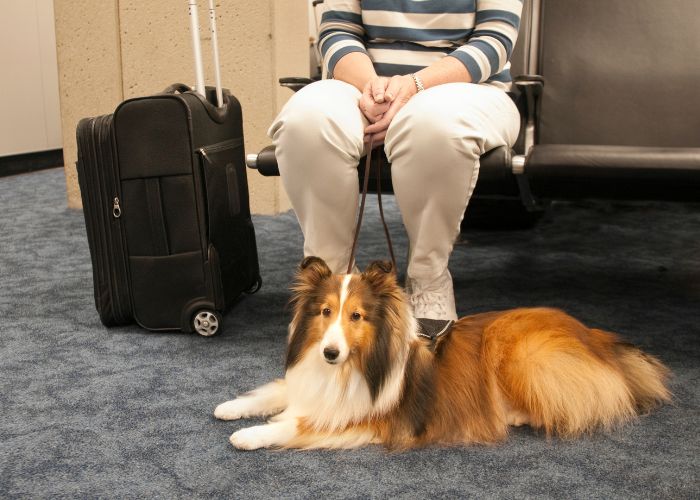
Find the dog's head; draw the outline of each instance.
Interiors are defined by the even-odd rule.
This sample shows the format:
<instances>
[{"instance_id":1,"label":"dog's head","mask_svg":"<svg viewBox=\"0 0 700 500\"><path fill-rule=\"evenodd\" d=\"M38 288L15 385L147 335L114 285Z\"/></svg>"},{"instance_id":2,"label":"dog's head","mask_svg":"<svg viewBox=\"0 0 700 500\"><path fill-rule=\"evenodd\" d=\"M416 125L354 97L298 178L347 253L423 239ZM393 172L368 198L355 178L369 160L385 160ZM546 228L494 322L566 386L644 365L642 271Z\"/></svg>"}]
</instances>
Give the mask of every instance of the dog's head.
<instances>
[{"instance_id":1,"label":"dog's head","mask_svg":"<svg viewBox=\"0 0 700 500\"><path fill-rule=\"evenodd\" d=\"M397 353L406 342L405 338L409 324L405 295L397 283L395 272L390 262L374 261L362 274L334 275L322 259L315 257L309 257L303 260L298 270L291 300L294 312L291 325L286 364L288 370L305 356L316 356L319 363L341 367L348 363L364 374L374 398L381 387Z\"/></svg>"}]
</instances>

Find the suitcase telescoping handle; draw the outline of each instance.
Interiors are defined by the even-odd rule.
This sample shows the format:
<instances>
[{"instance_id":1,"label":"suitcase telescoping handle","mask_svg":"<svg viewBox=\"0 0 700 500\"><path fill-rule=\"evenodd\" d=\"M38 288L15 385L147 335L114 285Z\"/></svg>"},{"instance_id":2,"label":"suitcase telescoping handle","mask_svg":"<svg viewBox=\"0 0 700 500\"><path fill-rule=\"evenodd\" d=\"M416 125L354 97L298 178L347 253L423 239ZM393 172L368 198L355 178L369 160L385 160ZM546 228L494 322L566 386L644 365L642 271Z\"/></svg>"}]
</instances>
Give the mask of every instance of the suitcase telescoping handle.
<instances>
[{"instance_id":1,"label":"suitcase telescoping handle","mask_svg":"<svg viewBox=\"0 0 700 500\"><path fill-rule=\"evenodd\" d=\"M197 0L187 0L190 19L190 28L192 37L195 67L195 91L204 97L206 96L204 79L199 23ZM223 106L223 99L221 87L220 67L218 45L218 38L216 26L216 17L214 5L214 0L209 0L209 24L210 28L214 62L217 105L219 107Z\"/></svg>"},{"instance_id":2,"label":"suitcase telescoping handle","mask_svg":"<svg viewBox=\"0 0 700 500\"><path fill-rule=\"evenodd\" d=\"M217 104L219 107L223 106L223 101L221 80L220 67L220 63L218 47L218 37L216 23L216 16L214 4L214 0L208 0L209 8L210 28L213 51L215 78L216 93L217 99Z\"/></svg>"}]
</instances>

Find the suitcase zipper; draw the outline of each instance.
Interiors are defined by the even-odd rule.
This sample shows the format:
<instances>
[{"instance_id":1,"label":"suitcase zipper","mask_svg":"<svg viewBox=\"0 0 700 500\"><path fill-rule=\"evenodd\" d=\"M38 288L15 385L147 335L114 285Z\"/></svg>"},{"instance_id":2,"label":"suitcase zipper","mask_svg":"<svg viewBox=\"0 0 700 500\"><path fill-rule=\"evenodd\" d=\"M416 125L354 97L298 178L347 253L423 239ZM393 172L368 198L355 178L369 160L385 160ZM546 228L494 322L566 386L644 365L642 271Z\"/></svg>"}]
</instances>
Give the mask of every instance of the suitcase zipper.
<instances>
[{"instance_id":1,"label":"suitcase zipper","mask_svg":"<svg viewBox=\"0 0 700 500\"><path fill-rule=\"evenodd\" d=\"M102 127L108 138L110 159L112 164L108 174L112 176L113 189L112 214L114 221L117 225L116 238L111 240L112 247L112 252L116 266L116 260L121 265L119 270L112 268L113 272L112 278L117 285L115 291L120 315L126 319L131 317L132 313L128 292L130 285L128 275L128 268L125 258L125 253L121 223L118 219L122 216L122 210L119 195L120 179L117 171L118 167L118 160L116 156L116 149L112 135L113 125L113 114L109 118L112 122L109 127ZM126 303L121 299L125 298L120 293L122 290L127 292Z\"/></svg>"},{"instance_id":2,"label":"suitcase zipper","mask_svg":"<svg viewBox=\"0 0 700 500\"><path fill-rule=\"evenodd\" d=\"M113 202L112 216L116 219L120 218L121 214L121 211L120 202L119 198L115 196Z\"/></svg>"},{"instance_id":3,"label":"suitcase zipper","mask_svg":"<svg viewBox=\"0 0 700 500\"><path fill-rule=\"evenodd\" d=\"M101 148L99 130L99 126L102 122L102 117L96 117L90 121L90 133L87 137L85 152L91 156L90 164L92 168L88 167L84 170L86 174L90 174L93 180L86 183L86 190L85 194L89 203L84 209L91 220L94 228L95 259L93 273L96 278L95 290L99 313L109 322L118 321L117 317L118 313L116 309L119 305L115 298L113 281L110 271L111 253L110 249L111 243L109 224L104 224L101 217L104 205L103 190L110 187L104 186L101 157ZM103 288L104 284L109 297L109 304L105 304L100 297L99 293ZM104 305L108 305L110 309L106 312L103 308Z\"/></svg>"},{"instance_id":4,"label":"suitcase zipper","mask_svg":"<svg viewBox=\"0 0 700 500\"><path fill-rule=\"evenodd\" d=\"M105 231L108 259L109 263L106 270L113 304L114 319L121 325L130 318L130 310L124 302L121 292L128 284L125 264L123 260L124 256L123 248L121 244L121 227L112 228L112 224L106 224ZM109 194L113 194L111 212L113 219L113 224L121 215L121 207L118 195L119 180L116 171L116 159L111 137L110 115L99 117L99 124L96 137L99 150L97 165L102 165L98 172L104 180L99 184L104 187L104 198L100 197L100 206L110 200ZM104 161L108 155L108 165Z\"/></svg>"},{"instance_id":5,"label":"suitcase zipper","mask_svg":"<svg viewBox=\"0 0 700 500\"><path fill-rule=\"evenodd\" d=\"M103 160L105 156L102 149L104 142L103 131L105 127L106 117L102 116L97 118L93 124L93 132L92 136L95 143L95 164L97 167L98 179L101 177L105 180L98 180L100 187L99 191L100 197L100 211L103 210L102 206L109 198L106 199L101 196L116 189L116 185L108 186L106 181L109 177L109 171L113 166L104 164ZM112 301L113 313L114 320L118 323L121 323L122 310L117 281L114 270L116 263L113 242L114 240L111 229L111 224L107 223L104 228L105 236L105 254L107 261L105 272ZM94 127L97 127L97 133L95 133Z\"/></svg>"},{"instance_id":6,"label":"suitcase zipper","mask_svg":"<svg viewBox=\"0 0 700 500\"><path fill-rule=\"evenodd\" d=\"M231 139L199 148L198 151L207 161L211 163L211 161L208 155L214 153L233 148L242 145L243 141L241 137Z\"/></svg>"},{"instance_id":7,"label":"suitcase zipper","mask_svg":"<svg viewBox=\"0 0 700 500\"><path fill-rule=\"evenodd\" d=\"M88 238L92 237L93 248L91 248L91 255L93 267L93 275L95 300L99 313L103 314L99 292L102 288L102 284L105 279L105 273L106 267L103 261L103 248L105 233L100 228L99 215L101 206L101 193L96 168L91 168L96 162L97 157L94 137L96 117L89 122L90 133L78 133L79 146L79 158L77 163L84 176L78 178L82 181L81 190L83 197L85 219ZM82 148L82 159L80 156Z\"/></svg>"}]
</instances>

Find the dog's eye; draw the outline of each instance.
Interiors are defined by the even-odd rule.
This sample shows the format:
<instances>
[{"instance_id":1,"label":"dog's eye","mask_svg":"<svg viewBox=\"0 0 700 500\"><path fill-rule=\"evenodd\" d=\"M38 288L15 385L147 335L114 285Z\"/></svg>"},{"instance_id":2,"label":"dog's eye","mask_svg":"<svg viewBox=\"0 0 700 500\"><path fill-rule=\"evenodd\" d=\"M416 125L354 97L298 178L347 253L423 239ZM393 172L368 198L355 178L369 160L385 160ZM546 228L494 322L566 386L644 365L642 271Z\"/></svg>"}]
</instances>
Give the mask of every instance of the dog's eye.
<instances>
[{"instance_id":1,"label":"dog's eye","mask_svg":"<svg viewBox=\"0 0 700 500\"><path fill-rule=\"evenodd\" d=\"M330 308L324 308L322 311L323 316L327 317L330 316L331 312Z\"/></svg>"},{"instance_id":2,"label":"dog's eye","mask_svg":"<svg viewBox=\"0 0 700 500\"><path fill-rule=\"evenodd\" d=\"M361 318L362 317L360 313L358 312L353 312L351 315L351 320L354 321L359 321Z\"/></svg>"}]
</instances>

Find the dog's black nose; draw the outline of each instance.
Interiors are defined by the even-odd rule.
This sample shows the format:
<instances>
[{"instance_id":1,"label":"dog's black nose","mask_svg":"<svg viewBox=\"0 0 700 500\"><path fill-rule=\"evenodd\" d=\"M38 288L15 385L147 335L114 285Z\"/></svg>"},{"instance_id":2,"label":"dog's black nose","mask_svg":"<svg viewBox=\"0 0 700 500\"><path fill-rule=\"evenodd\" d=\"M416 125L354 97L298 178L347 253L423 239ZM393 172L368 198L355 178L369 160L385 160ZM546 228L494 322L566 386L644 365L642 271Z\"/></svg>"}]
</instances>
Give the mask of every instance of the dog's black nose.
<instances>
[{"instance_id":1,"label":"dog's black nose","mask_svg":"<svg viewBox=\"0 0 700 500\"><path fill-rule=\"evenodd\" d=\"M337 348L331 347L326 347L323 351L324 356L327 361L332 361L336 360L339 354L339 350Z\"/></svg>"}]
</instances>

